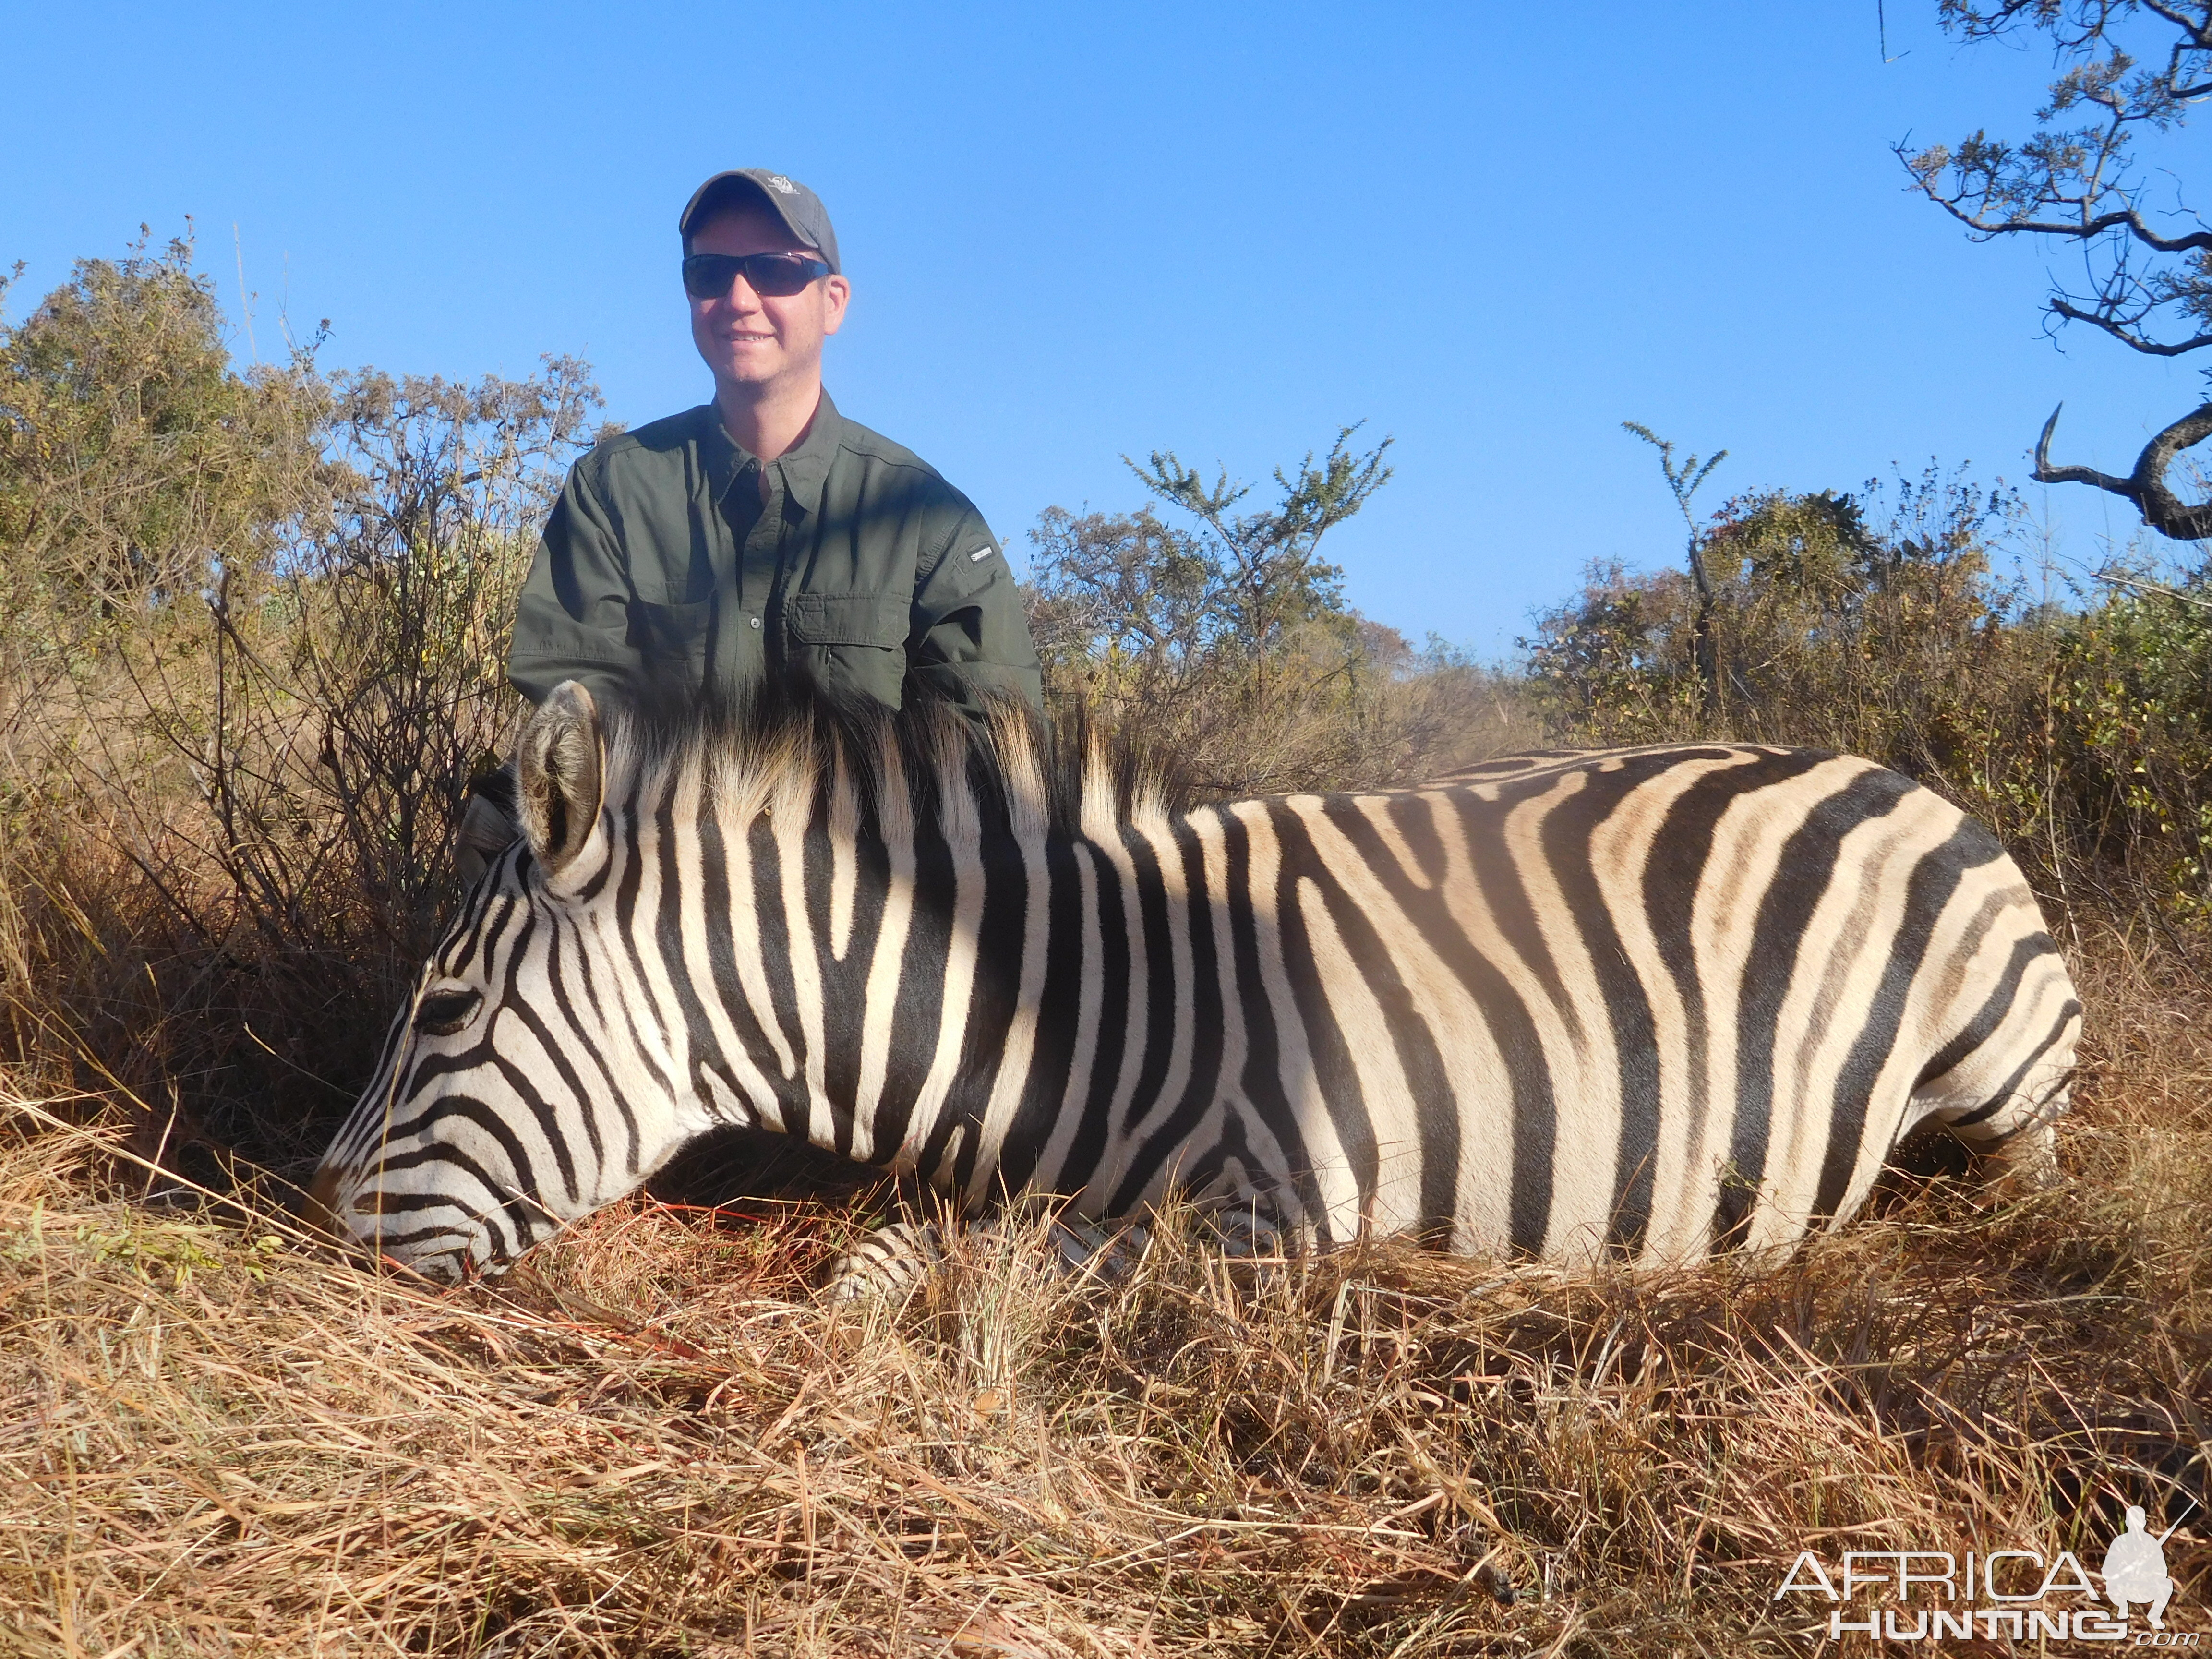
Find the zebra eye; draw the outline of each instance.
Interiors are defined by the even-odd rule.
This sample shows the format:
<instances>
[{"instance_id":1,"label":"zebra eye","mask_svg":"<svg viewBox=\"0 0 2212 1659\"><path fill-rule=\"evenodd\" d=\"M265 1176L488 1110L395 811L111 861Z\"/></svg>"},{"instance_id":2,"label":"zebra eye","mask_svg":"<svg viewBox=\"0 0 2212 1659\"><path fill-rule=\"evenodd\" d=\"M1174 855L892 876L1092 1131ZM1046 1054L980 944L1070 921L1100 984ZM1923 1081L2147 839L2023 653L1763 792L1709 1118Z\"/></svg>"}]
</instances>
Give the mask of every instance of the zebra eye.
<instances>
[{"instance_id":1,"label":"zebra eye","mask_svg":"<svg viewBox=\"0 0 2212 1659\"><path fill-rule=\"evenodd\" d=\"M482 1002L482 994L475 989L457 989L432 992L423 997L417 1007L413 1027L419 1033L441 1036L453 1035L464 1028Z\"/></svg>"}]
</instances>

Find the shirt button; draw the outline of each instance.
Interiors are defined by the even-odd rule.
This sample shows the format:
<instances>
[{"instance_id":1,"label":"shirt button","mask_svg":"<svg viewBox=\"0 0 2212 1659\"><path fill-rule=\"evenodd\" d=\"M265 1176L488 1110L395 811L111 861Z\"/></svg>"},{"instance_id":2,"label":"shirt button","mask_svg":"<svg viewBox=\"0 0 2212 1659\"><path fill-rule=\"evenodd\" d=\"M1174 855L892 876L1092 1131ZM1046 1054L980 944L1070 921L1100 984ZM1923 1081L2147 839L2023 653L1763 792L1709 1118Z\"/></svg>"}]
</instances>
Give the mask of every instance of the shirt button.
<instances>
[{"instance_id":1,"label":"shirt button","mask_svg":"<svg viewBox=\"0 0 2212 1659\"><path fill-rule=\"evenodd\" d=\"M761 618L757 615L748 617L749 626L755 630L760 629L762 626Z\"/></svg>"}]
</instances>

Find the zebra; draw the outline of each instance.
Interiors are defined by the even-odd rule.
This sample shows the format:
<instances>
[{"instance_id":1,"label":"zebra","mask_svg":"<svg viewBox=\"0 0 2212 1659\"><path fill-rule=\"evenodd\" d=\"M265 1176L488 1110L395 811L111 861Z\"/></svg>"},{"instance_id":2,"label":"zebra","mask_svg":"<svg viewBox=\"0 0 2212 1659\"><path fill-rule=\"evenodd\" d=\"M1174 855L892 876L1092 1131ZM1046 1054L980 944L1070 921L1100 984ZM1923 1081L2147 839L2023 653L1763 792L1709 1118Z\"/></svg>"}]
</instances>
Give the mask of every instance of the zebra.
<instances>
[{"instance_id":1,"label":"zebra","mask_svg":"<svg viewBox=\"0 0 2212 1659\"><path fill-rule=\"evenodd\" d=\"M775 1130L909 1177L957 1214L992 1213L1027 1195L1082 1225L1146 1215L1171 1194L1246 1217L1292 1249L1395 1233L1455 1253L1570 1263L1681 1264L1724 1252L1769 1256L1852 1215L1902 1136L1932 1117L2012 1182L2055 1179L2053 1121L2067 1107L2082 1008L2026 880L1991 834L1934 792L1864 759L1735 741L1527 755L1484 763L1422 787L1176 805L1091 741L1062 742L1011 704L975 722L929 704L883 714L793 699L738 712L603 710L573 681L559 686L523 726L512 769L514 825L416 981L367 1088L314 1175L307 1208L330 1231L435 1279L498 1271L556 1229L635 1190L687 1141L723 1125Z\"/></svg>"}]
</instances>

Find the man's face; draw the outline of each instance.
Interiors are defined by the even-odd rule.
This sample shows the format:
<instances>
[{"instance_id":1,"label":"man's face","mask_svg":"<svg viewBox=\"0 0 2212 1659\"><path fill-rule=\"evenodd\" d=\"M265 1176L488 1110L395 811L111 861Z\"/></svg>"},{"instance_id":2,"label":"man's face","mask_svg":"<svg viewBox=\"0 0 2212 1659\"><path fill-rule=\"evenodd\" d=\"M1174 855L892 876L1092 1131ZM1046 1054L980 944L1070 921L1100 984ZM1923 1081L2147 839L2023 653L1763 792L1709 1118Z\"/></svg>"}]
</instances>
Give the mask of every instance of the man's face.
<instances>
[{"instance_id":1,"label":"man's face","mask_svg":"<svg viewBox=\"0 0 2212 1659\"><path fill-rule=\"evenodd\" d=\"M819 380L823 341L841 326L850 289L842 275L833 274L786 298L757 295L741 276L726 293L715 298L689 300L695 344L720 386L761 390L796 380ZM690 252L738 256L775 252L814 252L765 210L732 209L716 215L691 234Z\"/></svg>"}]
</instances>

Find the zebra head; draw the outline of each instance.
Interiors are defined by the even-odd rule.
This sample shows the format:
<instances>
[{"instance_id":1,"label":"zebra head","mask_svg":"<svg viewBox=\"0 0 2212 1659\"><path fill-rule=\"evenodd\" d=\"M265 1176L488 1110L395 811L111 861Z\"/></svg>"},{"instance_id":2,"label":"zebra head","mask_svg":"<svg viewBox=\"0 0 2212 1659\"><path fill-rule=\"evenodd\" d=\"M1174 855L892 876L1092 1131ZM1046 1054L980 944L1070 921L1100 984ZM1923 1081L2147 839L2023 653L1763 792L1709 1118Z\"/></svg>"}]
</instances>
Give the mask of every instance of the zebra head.
<instances>
[{"instance_id":1,"label":"zebra head","mask_svg":"<svg viewBox=\"0 0 2212 1659\"><path fill-rule=\"evenodd\" d=\"M592 696L580 684L563 683L526 725L517 748L514 839L485 866L456 921L425 964L388 1036L375 1074L314 1175L307 1210L326 1231L434 1279L453 1281L504 1265L552 1231L632 1190L698 1127L682 1121L653 1038L653 1021L623 1003L629 976L609 970L624 851L605 810L609 750Z\"/></svg>"}]
</instances>

